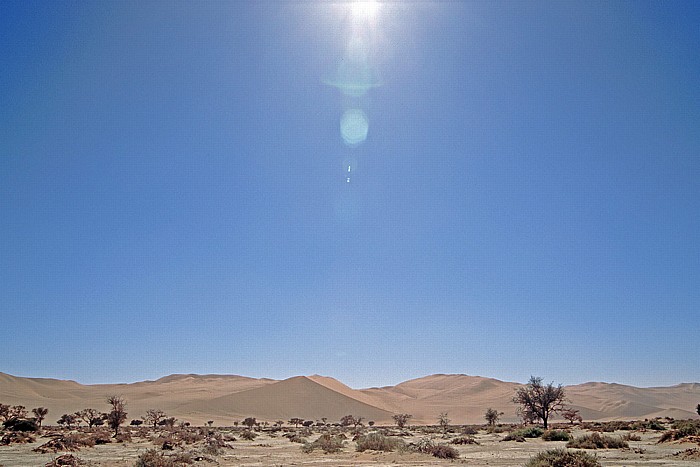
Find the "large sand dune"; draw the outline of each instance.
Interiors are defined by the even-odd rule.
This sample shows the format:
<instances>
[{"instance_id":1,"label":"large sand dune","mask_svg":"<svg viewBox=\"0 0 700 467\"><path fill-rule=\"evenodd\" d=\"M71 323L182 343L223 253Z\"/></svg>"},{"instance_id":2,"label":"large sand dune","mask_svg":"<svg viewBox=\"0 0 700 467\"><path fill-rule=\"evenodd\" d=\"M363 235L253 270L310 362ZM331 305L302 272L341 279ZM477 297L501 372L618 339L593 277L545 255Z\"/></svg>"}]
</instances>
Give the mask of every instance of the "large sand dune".
<instances>
[{"instance_id":1,"label":"large sand dune","mask_svg":"<svg viewBox=\"0 0 700 467\"><path fill-rule=\"evenodd\" d=\"M49 409L48 423L53 423L64 413L70 413L89 407L107 411L106 396L113 394L122 395L128 402L129 418L140 418L148 408L161 409L170 415L197 424L212 420L218 425L230 424L249 416L272 422L296 417L311 420L326 418L330 422L337 422L343 415L350 414L381 423L391 423L394 413L408 413L413 415L412 423L435 424L439 413L446 412L453 423L483 423L483 414L489 406L504 412L503 421L516 421L514 404L510 400L520 384L481 377L462 375L433 375L404 382L395 386L365 389L353 389L332 378L322 376L296 377L281 381L224 375L171 375L158 380L127 384L83 385L73 381L18 377L0 373L0 403L25 406L29 408L43 406ZM700 384L694 383L666 387L644 388L604 383L587 383L565 387L571 406L579 409L585 420L639 419L667 416L678 418L698 417L693 411L700 401Z\"/></svg>"}]
</instances>

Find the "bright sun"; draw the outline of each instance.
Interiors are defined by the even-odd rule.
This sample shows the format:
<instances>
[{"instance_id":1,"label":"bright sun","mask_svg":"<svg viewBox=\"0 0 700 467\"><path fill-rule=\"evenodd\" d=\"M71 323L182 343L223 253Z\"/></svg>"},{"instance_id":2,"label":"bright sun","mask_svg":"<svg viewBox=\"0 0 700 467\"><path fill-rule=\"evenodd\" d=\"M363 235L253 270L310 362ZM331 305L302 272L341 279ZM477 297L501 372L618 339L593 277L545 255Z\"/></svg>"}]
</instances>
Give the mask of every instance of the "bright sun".
<instances>
[{"instance_id":1,"label":"bright sun","mask_svg":"<svg viewBox=\"0 0 700 467\"><path fill-rule=\"evenodd\" d=\"M354 17L359 18L371 18L375 17L377 12L379 8L379 2L376 0L356 0L351 3L351 10Z\"/></svg>"}]
</instances>

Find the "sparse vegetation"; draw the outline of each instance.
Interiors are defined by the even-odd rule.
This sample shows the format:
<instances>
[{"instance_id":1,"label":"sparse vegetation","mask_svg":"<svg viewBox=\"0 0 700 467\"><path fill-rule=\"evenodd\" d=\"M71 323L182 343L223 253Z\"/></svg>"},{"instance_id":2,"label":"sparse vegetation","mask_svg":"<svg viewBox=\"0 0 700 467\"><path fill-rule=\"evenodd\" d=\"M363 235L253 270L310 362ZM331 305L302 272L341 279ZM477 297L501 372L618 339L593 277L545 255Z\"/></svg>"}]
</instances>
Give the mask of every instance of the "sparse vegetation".
<instances>
[{"instance_id":1,"label":"sparse vegetation","mask_svg":"<svg viewBox=\"0 0 700 467\"><path fill-rule=\"evenodd\" d=\"M595 456L583 451L568 451L564 449L555 449L539 453L531 458L525 465L525 467L598 467L601 465Z\"/></svg>"},{"instance_id":2,"label":"sparse vegetation","mask_svg":"<svg viewBox=\"0 0 700 467\"><path fill-rule=\"evenodd\" d=\"M459 458L458 450L448 445L442 444L435 444L431 439L426 437L427 438L422 438L415 443L411 443L407 446L408 450L432 455L435 457L446 459L455 459Z\"/></svg>"},{"instance_id":3,"label":"sparse vegetation","mask_svg":"<svg viewBox=\"0 0 700 467\"><path fill-rule=\"evenodd\" d=\"M496 425L501 415L503 415L503 412L499 412L495 409L489 407L485 413L484 417L487 422L488 425L492 427Z\"/></svg>"},{"instance_id":4,"label":"sparse vegetation","mask_svg":"<svg viewBox=\"0 0 700 467\"><path fill-rule=\"evenodd\" d=\"M620 438L593 432L593 433L582 436L569 441L566 446L570 448L589 449L616 449L627 448L629 447L628 443Z\"/></svg>"},{"instance_id":5,"label":"sparse vegetation","mask_svg":"<svg viewBox=\"0 0 700 467\"><path fill-rule=\"evenodd\" d=\"M344 445L344 441L343 437L333 435L328 433L323 433L317 440L312 443L305 443L301 448L302 452L307 453L311 453L316 449L320 449L327 454L340 452Z\"/></svg>"},{"instance_id":6,"label":"sparse vegetation","mask_svg":"<svg viewBox=\"0 0 700 467\"><path fill-rule=\"evenodd\" d=\"M576 422L582 423L583 419L581 415L580 416L580 411L572 408L568 408L562 411L562 417L569 421L572 425Z\"/></svg>"},{"instance_id":7,"label":"sparse vegetation","mask_svg":"<svg viewBox=\"0 0 700 467\"><path fill-rule=\"evenodd\" d=\"M448 417L448 412L444 412L439 414L438 418L438 422L443 432L443 433L447 433L447 430L451 421Z\"/></svg>"},{"instance_id":8,"label":"sparse vegetation","mask_svg":"<svg viewBox=\"0 0 700 467\"><path fill-rule=\"evenodd\" d=\"M244 430L240 435L241 439L243 439L249 441L253 441L257 437L256 433L250 430Z\"/></svg>"},{"instance_id":9,"label":"sparse vegetation","mask_svg":"<svg viewBox=\"0 0 700 467\"><path fill-rule=\"evenodd\" d=\"M404 445L404 442L400 439L389 437L379 433L374 432L360 437L356 440L357 445L356 449L359 453L368 450L391 452Z\"/></svg>"},{"instance_id":10,"label":"sparse vegetation","mask_svg":"<svg viewBox=\"0 0 700 467\"><path fill-rule=\"evenodd\" d=\"M571 436L568 432L561 430L547 430L542 434L541 438L545 441L571 441Z\"/></svg>"},{"instance_id":11,"label":"sparse vegetation","mask_svg":"<svg viewBox=\"0 0 700 467\"><path fill-rule=\"evenodd\" d=\"M672 429L664 433L659 440L659 442L665 442L679 440L687 437L696 436L700 436L700 420L685 420L674 422L671 427Z\"/></svg>"},{"instance_id":12,"label":"sparse vegetation","mask_svg":"<svg viewBox=\"0 0 700 467\"><path fill-rule=\"evenodd\" d=\"M545 385L542 382L542 378L532 376L527 385L518 389L512 401L519 405L517 412L527 422L539 420L543 422L544 428L547 429L549 417L554 413L562 411L566 400L563 387L559 385L555 387L553 383Z\"/></svg>"},{"instance_id":13,"label":"sparse vegetation","mask_svg":"<svg viewBox=\"0 0 700 467\"><path fill-rule=\"evenodd\" d=\"M468 436L463 436L452 439L449 444L460 445L471 445L476 444L476 445L480 444L473 438Z\"/></svg>"},{"instance_id":14,"label":"sparse vegetation","mask_svg":"<svg viewBox=\"0 0 700 467\"><path fill-rule=\"evenodd\" d=\"M39 427L41 427L42 422L45 418L48 413L48 409L43 407L40 407L32 409L32 413L34 414L36 420Z\"/></svg>"},{"instance_id":15,"label":"sparse vegetation","mask_svg":"<svg viewBox=\"0 0 700 467\"><path fill-rule=\"evenodd\" d=\"M392 417L398 428L403 428L405 427L407 422L412 418L412 414L407 414L403 413L405 414L397 414Z\"/></svg>"},{"instance_id":16,"label":"sparse vegetation","mask_svg":"<svg viewBox=\"0 0 700 467\"><path fill-rule=\"evenodd\" d=\"M111 410L105 418L110 428L114 430L114 437L116 438L119 433L119 428L126 420L127 412L125 411L126 403L124 399L121 396L113 395L107 398L107 403L111 406Z\"/></svg>"}]
</instances>

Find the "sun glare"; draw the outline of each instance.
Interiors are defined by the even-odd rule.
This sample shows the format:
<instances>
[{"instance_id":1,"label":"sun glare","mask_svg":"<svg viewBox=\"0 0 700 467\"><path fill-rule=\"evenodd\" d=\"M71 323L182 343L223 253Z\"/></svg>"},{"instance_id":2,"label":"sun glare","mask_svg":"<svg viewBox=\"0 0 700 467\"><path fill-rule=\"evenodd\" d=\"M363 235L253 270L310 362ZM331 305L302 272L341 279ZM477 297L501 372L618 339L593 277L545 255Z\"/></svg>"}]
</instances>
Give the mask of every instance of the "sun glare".
<instances>
[{"instance_id":1,"label":"sun glare","mask_svg":"<svg viewBox=\"0 0 700 467\"><path fill-rule=\"evenodd\" d=\"M354 17L359 18L371 18L375 17L379 8L379 2L376 0L358 0L351 3L351 10Z\"/></svg>"}]
</instances>

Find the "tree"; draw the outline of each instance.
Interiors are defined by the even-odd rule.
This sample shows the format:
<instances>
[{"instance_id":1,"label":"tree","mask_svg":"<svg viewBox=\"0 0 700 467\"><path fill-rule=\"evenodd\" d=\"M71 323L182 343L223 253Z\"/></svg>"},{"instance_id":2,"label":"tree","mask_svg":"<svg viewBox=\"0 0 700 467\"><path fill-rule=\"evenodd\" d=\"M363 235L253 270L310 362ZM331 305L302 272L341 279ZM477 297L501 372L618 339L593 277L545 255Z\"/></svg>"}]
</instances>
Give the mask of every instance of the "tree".
<instances>
[{"instance_id":1,"label":"tree","mask_svg":"<svg viewBox=\"0 0 700 467\"><path fill-rule=\"evenodd\" d=\"M152 424L154 429L158 426L159 422L166 417L166 413L161 410L155 409L147 409L146 414L143 418L144 421L150 424Z\"/></svg>"},{"instance_id":2,"label":"tree","mask_svg":"<svg viewBox=\"0 0 700 467\"><path fill-rule=\"evenodd\" d=\"M251 428L256 425L256 418L252 417L247 417L243 422L243 424L247 426L249 429L253 429Z\"/></svg>"},{"instance_id":3,"label":"tree","mask_svg":"<svg viewBox=\"0 0 700 467\"><path fill-rule=\"evenodd\" d=\"M495 426L497 423L501 415L503 415L503 412L499 412L495 409L489 407L485 413L484 417L487 422L489 426Z\"/></svg>"},{"instance_id":4,"label":"tree","mask_svg":"<svg viewBox=\"0 0 700 467\"><path fill-rule=\"evenodd\" d=\"M7 421L8 419L8 415L10 407L9 405L3 404L0 403L0 417L3 421Z\"/></svg>"},{"instance_id":5,"label":"tree","mask_svg":"<svg viewBox=\"0 0 700 467\"><path fill-rule=\"evenodd\" d=\"M568 420L569 420L572 425L573 425L575 421L582 422L583 420L578 410L572 408L568 408L562 412L562 417Z\"/></svg>"},{"instance_id":6,"label":"tree","mask_svg":"<svg viewBox=\"0 0 700 467\"><path fill-rule=\"evenodd\" d=\"M346 427L344 426L356 425L356 421L354 416L350 415L344 415L340 420L340 425Z\"/></svg>"},{"instance_id":7,"label":"tree","mask_svg":"<svg viewBox=\"0 0 700 467\"><path fill-rule=\"evenodd\" d=\"M545 430L548 426L548 419L553 413L563 411L566 400L563 387L559 385L555 387L553 383L543 385L541 377L531 377L527 385L518 389L513 399L514 403L519 404L518 413L525 419L542 420Z\"/></svg>"},{"instance_id":8,"label":"tree","mask_svg":"<svg viewBox=\"0 0 700 467\"><path fill-rule=\"evenodd\" d=\"M289 419L289 423L290 425L294 425L295 428L297 428L299 424L302 424L304 420L301 418L295 418L297 417Z\"/></svg>"},{"instance_id":9,"label":"tree","mask_svg":"<svg viewBox=\"0 0 700 467\"><path fill-rule=\"evenodd\" d=\"M32 409L32 412L35 416L38 426L41 427L41 423L48 413L48 409L43 407L40 407Z\"/></svg>"},{"instance_id":10,"label":"tree","mask_svg":"<svg viewBox=\"0 0 700 467\"><path fill-rule=\"evenodd\" d=\"M18 419L27 417L27 412L25 407L20 405L12 406L0 404L0 416L4 421L8 421L12 419Z\"/></svg>"},{"instance_id":11,"label":"tree","mask_svg":"<svg viewBox=\"0 0 700 467\"><path fill-rule=\"evenodd\" d=\"M412 418L412 415L408 414L397 414L392 417L399 428L404 428L408 420Z\"/></svg>"},{"instance_id":12,"label":"tree","mask_svg":"<svg viewBox=\"0 0 700 467\"><path fill-rule=\"evenodd\" d=\"M64 425L69 429L73 428L72 427L76 422L76 416L73 414L63 414L57 421L58 424L63 426Z\"/></svg>"},{"instance_id":13,"label":"tree","mask_svg":"<svg viewBox=\"0 0 700 467\"><path fill-rule=\"evenodd\" d=\"M104 419L104 414L100 412L95 409L87 408L75 413L76 417L84 421L91 428L95 426Z\"/></svg>"},{"instance_id":14,"label":"tree","mask_svg":"<svg viewBox=\"0 0 700 467\"><path fill-rule=\"evenodd\" d=\"M446 433L448 428L451 421L448 417L448 413L444 412L439 414L438 420L439 424L443 431L443 433Z\"/></svg>"},{"instance_id":15,"label":"tree","mask_svg":"<svg viewBox=\"0 0 700 467\"><path fill-rule=\"evenodd\" d=\"M120 425L126 421L127 412L125 411L126 403L121 396L113 395L108 397L107 402L111 407L111 411L107 415L106 420L109 427L115 431L114 438L118 435Z\"/></svg>"},{"instance_id":16,"label":"tree","mask_svg":"<svg viewBox=\"0 0 700 467\"><path fill-rule=\"evenodd\" d=\"M699 416L700 414L700 404L698 404L696 408L696 412L697 412Z\"/></svg>"}]
</instances>

